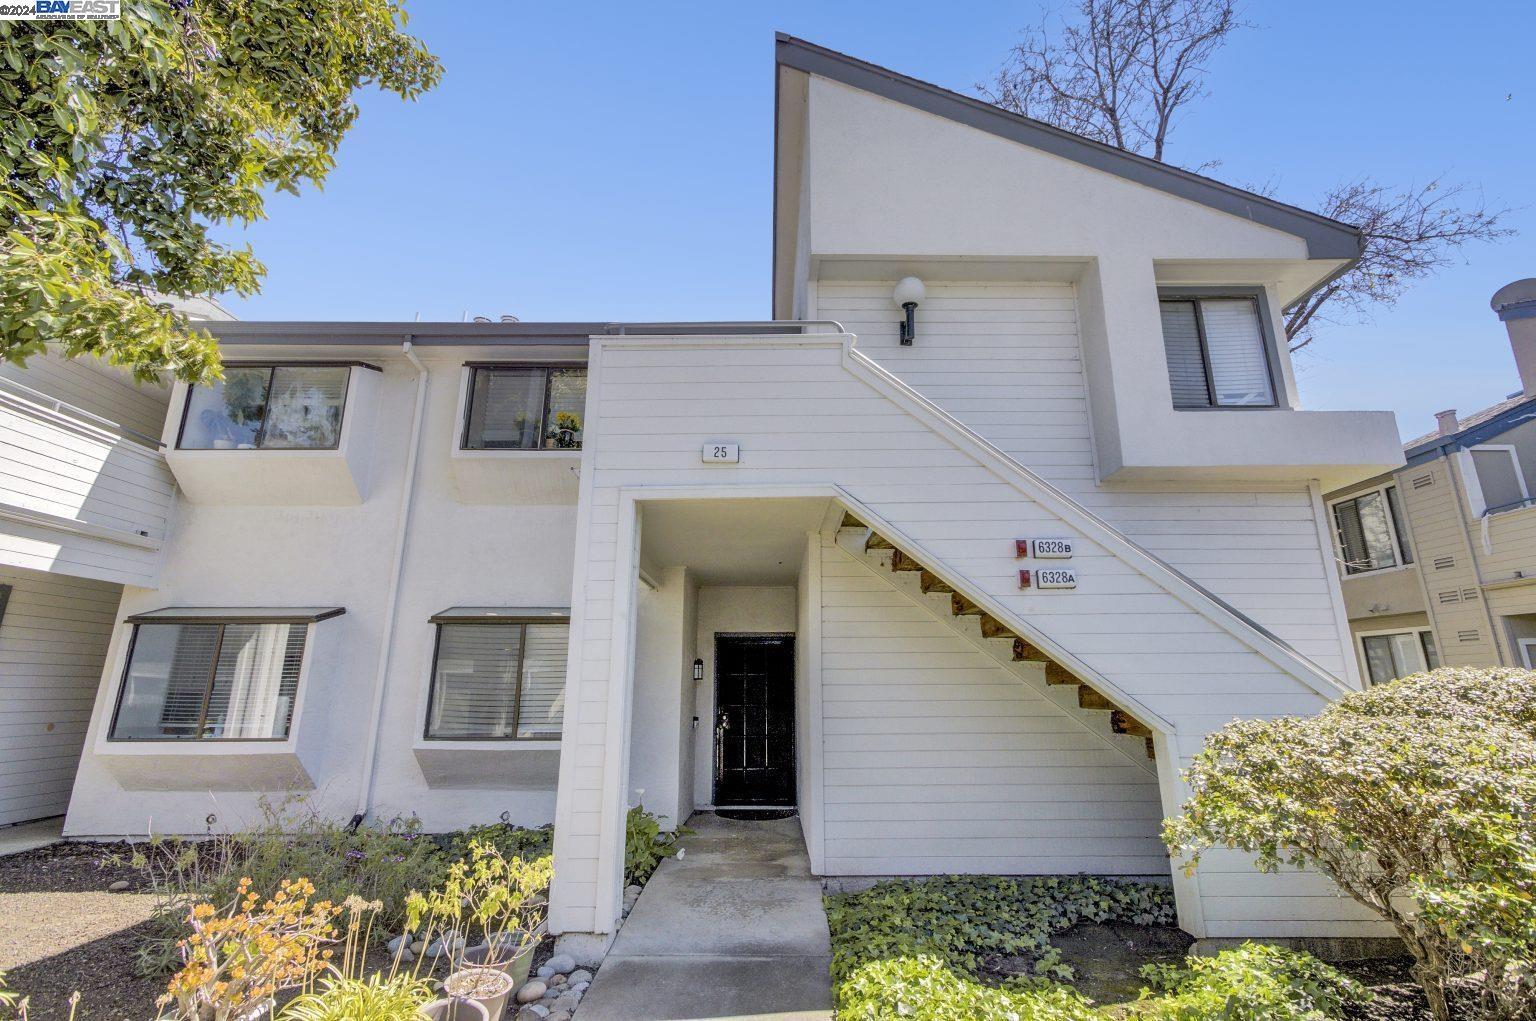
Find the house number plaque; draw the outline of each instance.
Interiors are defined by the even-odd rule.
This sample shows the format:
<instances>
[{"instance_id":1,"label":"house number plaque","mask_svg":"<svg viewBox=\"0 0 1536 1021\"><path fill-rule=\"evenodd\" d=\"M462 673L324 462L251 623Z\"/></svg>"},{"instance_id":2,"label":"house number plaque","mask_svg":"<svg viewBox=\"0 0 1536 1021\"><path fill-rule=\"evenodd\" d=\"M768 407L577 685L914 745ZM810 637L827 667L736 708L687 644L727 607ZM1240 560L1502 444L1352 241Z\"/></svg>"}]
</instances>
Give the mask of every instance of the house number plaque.
<instances>
[{"instance_id":1,"label":"house number plaque","mask_svg":"<svg viewBox=\"0 0 1536 1021\"><path fill-rule=\"evenodd\" d=\"M739 463L739 445L735 443L712 442L704 444L701 450L701 461L708 463Z\"/></svg>"},{"instance_id":2,"label":"house number plaque","mask_svg":"<svg viewBox=\"0 0 1536 1021\"><path fill-rule=\"evenodd\" d=\"M1033 588L1043 590L1066 589L1075 589L1077 582L1075 569L1069 568L1038 568L1019 570L1019 588Z\"/></svg>"}]
</instances>

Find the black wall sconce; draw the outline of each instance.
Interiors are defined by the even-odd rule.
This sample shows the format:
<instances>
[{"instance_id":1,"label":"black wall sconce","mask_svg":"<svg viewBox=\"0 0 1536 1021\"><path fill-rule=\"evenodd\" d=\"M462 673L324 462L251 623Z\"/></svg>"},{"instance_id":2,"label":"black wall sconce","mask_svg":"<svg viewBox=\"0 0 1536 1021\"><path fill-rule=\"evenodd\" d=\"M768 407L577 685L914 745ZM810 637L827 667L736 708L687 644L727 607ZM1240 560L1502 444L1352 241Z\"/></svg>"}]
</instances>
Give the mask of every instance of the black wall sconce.
<instances>
[{"instance_id":1,"label":"black wall sconce","mask_svg":"<svg viewBox=\"0 0 1536 1021\"><path fill-rule=\"evenodd\" d=\"M693 663L692 675L695 682L702 681L704 676L704 664L702 659L696 659Z\"/></svg>"},{"instance_id":2,"label":"black wall sconce","mask_svg":"<svg viewBox=\"0 0 1536 1021\"><path fill-rule=\"evenodd\" d=\"M893 293L894 303L903 309L905 314L904 320L900 324L900 345L911 346L915 337L915 312L918 306L925 298L925 288L923 282L917 277L909 276L901 279L895 286Z\"/></svg>"}]
</instances>

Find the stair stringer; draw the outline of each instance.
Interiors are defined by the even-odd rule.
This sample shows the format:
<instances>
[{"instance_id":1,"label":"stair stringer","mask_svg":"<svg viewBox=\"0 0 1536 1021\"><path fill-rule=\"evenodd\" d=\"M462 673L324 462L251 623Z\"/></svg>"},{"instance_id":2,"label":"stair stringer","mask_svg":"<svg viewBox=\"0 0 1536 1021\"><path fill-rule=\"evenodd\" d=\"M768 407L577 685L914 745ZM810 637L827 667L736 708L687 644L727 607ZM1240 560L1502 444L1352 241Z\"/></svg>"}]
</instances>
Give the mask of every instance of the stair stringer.
<instances>
[{"instance_id":1,"label":"stair stringer","mask_svg":"<svg viewBox=\"0 0 1536 1021\"><path fill-rule=\"evenodd\" d=\"M1136 718L1150 727L1167 735L1176 735L1179 729L1164 716L1086 663L1045 632L1022 618L979 586L969 583L968 575L935 555L925 545L885 519L871 508L838 486L836 499L842 508L870 528L921 560L925 567L957 591L961 592L992 616L1001 621L1094 689L1104 694Z\"/></svg>"},{"instance_id":2,"label":"stair stringer","mask_svg":"<svg viewBox=\"0 0 1536 1021\"><path fill-rule=\"evenodd\" d=\"M910 602L919 607L972 647L984 653L1017 680L1057 707L1066 721L1112 748L1148 774L1157 776L1156 762L1146 757L1144 739L1119 735L1109 730L1107 722L1100 728L1089 714L1097 712L1063 704L1055 698L1044 678L1044 670L1033 665L1016 663L1002 651L1003 639L989 639L967 627L956 616L939 612L934 605L933 596L913 591L911 586L899 583L888 571L880 570L870 561L883 562L884 554L858 554L850 551L839 534L832 543L844 557L881 579ZM861 537L868 531L859 529Z\"/></svg>"}]
</instances>

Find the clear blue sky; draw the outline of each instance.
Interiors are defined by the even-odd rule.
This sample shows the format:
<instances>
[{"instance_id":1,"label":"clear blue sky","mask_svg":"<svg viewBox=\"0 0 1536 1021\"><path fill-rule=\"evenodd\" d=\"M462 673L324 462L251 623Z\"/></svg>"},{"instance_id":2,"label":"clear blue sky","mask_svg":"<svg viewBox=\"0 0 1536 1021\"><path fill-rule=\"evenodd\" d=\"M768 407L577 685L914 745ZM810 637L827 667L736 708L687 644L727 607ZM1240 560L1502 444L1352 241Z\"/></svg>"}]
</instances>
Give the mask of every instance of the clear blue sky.
<instances>
[{"instance_id":1,"label":"clear blue sky","mask_svg":"<svg viewBox=\"0 0 1536 1021\"><path fill-rule=\"evenodd\" d=\"M463 313L551 320L746 319L768 316L774 30L782 30L965 93L993 73L1023 26L1039 21L1038 2L949 4L886 2L463 4L416 0L410 24L447 66L442 86L413 104L371 94L323 192L273 198L268 219L245 233L270 270L260 297L228 303L238 317L256 319L459 319ZM1480 184L1490 199L1514 207L1512 242L1477 247L1368 324L1333 327L1297 360L1304 400L1312 408L1393 408L1405 437L1429 430L1436 409L1480 409L1518 388L1505 333L1486 302L1507 281L1536 274L1536 5L1527 0L1481 0L1459 5L1407 0L1250 2L1247 28L1212 62L1211 93L1176 131L1169 157L1186 166L1221 159L1214 176L1236 183L1274 181L1280 198L1305 206L1332 184L1363 173L1391 183L1423 182L1441 173Z\"/></svg>"}]
</instances>

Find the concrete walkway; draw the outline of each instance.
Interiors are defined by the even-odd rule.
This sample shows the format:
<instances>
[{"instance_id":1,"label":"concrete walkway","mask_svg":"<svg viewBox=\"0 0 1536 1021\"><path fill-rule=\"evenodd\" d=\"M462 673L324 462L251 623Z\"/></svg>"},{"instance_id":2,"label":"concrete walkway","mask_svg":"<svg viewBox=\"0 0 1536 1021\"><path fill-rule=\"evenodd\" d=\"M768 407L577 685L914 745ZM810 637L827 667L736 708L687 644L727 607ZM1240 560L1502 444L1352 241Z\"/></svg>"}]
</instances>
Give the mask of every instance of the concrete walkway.
<instances>
[{"instance_id":1,"label":"concrete walkway","mask_svg":"<svg viewBox=\"0 0 1536 1021\"><path fill-rule=\"evenodd\" d=\"M578 1010L575 1021L673 1021L711 1019L774 1021L825 1021L831 1017L830 942L819 882L812 878L798 819L741 823L702 813L688 822L696 832L683 840L684 857L664 860L631 911Z\"/></svg>"},{"instance_id":2,"label":"concrete walkway","mask_svg":"<svg viewBox=\"0 0 1536 1021\"><path fill-rule=\"evenodd\" d=\"M0 828L0 856L12 854L47 846L60 841L64 819L60 816L35 822L19 824Z\"/></svg>"}]
</instances>

